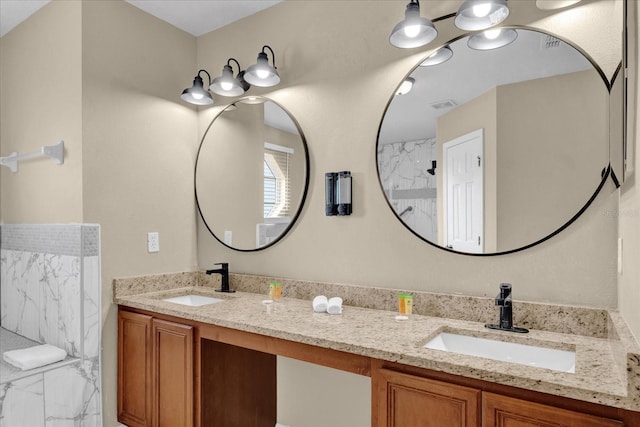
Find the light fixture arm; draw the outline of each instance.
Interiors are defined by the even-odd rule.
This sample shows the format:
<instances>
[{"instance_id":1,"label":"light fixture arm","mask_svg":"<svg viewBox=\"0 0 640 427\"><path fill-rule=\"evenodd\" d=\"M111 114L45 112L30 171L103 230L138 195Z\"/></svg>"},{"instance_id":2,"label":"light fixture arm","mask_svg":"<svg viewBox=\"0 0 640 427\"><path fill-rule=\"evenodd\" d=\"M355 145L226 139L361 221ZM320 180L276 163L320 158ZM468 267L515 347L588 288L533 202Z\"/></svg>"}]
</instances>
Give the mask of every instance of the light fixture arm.
<instances>
[{"instance_id":1,"label":"light fixture arm","mask_svg":"<svg viewBox=\"0 0 640 427\"><path fill-rule=\"evenodd\" d=\"M267 45L264 45L262 49L262 53L266 54L264 49L268 49L271 53L272 60L274 69L277 69L275 62L275 54L271 47Z\"/></svg>"},{"instance_id":2,"label":"light fixture arm","mask_svg":"<svg viewBox=\"0 0 640 427\"><path fill-rule=\"evenodd\" d=\"M204 69L200 69L194 79L191 87L185 89L180 96L183 101L195 105L211 105L214 101L210 91L212 80L210 74ZM208 76L209 84L205 91L203 79L200 75L204 73Z\"/></svg>"},{"instance_id":3,"label":"light fixture arm","mask_svg":"<svg viewBox=\"0 0 640 427\"><path fill-rule=\"evenodd\" d=\"M231 67L231 61L235 62L237 66L238 70L238 74L239 73L243 70L242 69L238 61L234 58L229 58L227 62L227 65Z\"/></svg>"},{"instance_id":4,"label":"light fixture arm","mask_svg":"<svg viewBox=\"0 0 640 427\"><path fill-rule=\"evenodd\" d=\"M210 74L204 69L200 69L197 74L199 78L200 76L200 75L203 71L208 77L209 82L208 86L212 86L211 85L212 80Z\"/></svg>"},{"instance_id":5,"label":"light fixture arm","mask_svg":"<svg viewBox=\"0 0 640 427\"><path fill-rule=\"evenodd\" d=\"M256 64L249 66L244 74L244 78L248 84L260 87L272 87L280 83L280 77L278 73L277 68L275 65L275 54L272 48L268 45L264 45L258 55ZM273 65L269 65L269 57L265 50L270 51Z\"/></svg>"},{"instance_id":6,"label":"light fixture arm","mask_svg":"<svg viewBox=\"0 0 640 427\"><path fill-rule=\"evenodd\" d=\"M420 9L420 5L419 0L410 0L410 2L407 6L407 9L411 8L411 6L415 4L417 7L418 12Z\"/></svg>"}]
</instances>

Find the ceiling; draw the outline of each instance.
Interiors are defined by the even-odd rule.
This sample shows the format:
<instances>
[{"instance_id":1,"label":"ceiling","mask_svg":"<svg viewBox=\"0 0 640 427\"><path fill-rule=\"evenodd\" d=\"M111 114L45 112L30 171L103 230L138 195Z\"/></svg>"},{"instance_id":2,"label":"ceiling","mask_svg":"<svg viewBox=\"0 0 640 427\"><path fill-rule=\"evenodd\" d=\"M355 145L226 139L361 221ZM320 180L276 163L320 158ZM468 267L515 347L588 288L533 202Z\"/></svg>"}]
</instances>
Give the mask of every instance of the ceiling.
<instances>
[{"instance_id":1,"label":"ceiling","mask_svg":"<svg viewBox=\"0 0 640 427\"><path fill-rule=\"evenodd\" d=\"M0 0L0 37L3 36L38 10L49 2L49 0L33 0L29 1L21 0Z\"/></svg>"},{"instance_id":2,"label":"ceiling","mask_svg":"<svg viewBox=\"0 0 640 427\"><path fill-rule=\"evenodd\" d=\"M129 3L177 27L182 30L195 36L199 36L270 7L283 0L125 0Z\"/></svg>"},{"instance_id":3,"label":"ceiling","mask_svg":"<svg viewBox=\"0 0 640 427\"><path fill-rule=\"evenodd\" d=\"M539 32L518 29L518 38L508 46L488 51L477 51L467 47L467 38L460 39L449 45L454 52L453 58L443 64L427 67L417 67L410 76L416 80L412 90L407 94L393 97L385 116L379 137L379 144L428 139L436 136L437 118L454 109L456 105L464 104L492 88L513 83L587 70L594 70L593 66L580 52L564 42ZM598 74L594 73L597 84L599 79Z\"/></svg>"},{"instance_id":4,"label":"ceiling","mask_svg":"<svg viewBox=\"0 0 640 427\"><path fill-rule=\"evenodd\" d=\"M199 36L216 29L275 5L283 0L125 0L129 3L160 19L172 24L178 28L195 36ZM51 0L0 0L0 37L3 36L49 2Z\"/></svg>"}]
</instances>

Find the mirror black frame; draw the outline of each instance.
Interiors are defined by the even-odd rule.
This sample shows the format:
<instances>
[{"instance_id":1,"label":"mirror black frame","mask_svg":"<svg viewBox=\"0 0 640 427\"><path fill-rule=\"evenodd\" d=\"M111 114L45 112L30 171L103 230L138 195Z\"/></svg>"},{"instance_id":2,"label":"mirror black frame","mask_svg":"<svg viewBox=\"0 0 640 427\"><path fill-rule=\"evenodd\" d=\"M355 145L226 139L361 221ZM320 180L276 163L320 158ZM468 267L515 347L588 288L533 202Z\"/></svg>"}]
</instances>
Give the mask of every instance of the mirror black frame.
<instances>
[{"instance_id":1,"label":"mirror black frame","mask_svg":"<svg viewBox=\"0 0 640 427\"><path fill-rule=\"evenodd\" d=\"M244 97L224 107L219 113L214 116L203 135L199 145L194 168L194 192L197 209L201 219L209 232L219 243L228 248L240 252L255 252L267 249L281 241L289 232L294 226L304 207L308 191L310 176L310 162L309 151L306 138L298 122L292 114L278 102L270 98L263 96L252 96L250 97ZM203 143L211 127L217 118L230 108L235 106L236 103L241 102L246 99L251 99L253 102L257 99L274 103L286 113L295 125L299 133L304 150L305 162L305 180L299 205L291 221L285 230L273 241L266 245L252 249L243 249L234 247L228 245L215 234L205 218L198 199L198 194L196 182L198 162Z\"/></svg>"},{"instance_id":2,"label":"mirror black frame","mask_svg":"<svg viewBox=\"0 0 640 427\"><path fill-rule=\"evenodd\" d=\"M391 204L384 191L383 183L381 179L378 160L378 144L385 116L391 104L400 85L392 93L392 94L383 112L378 129L375 146L376 172L381 191L388 206L400 223L413 234L421 240L441 250L456 254L479 257L506 255L522 251L538 245L550 239L566 229L573 223L586 211L596 198L610 177L611 177L616 188L620 186L618 179L611 165L611 159L609 155L609 163L601 170L601 180L595 191L579 211L558 228L542 238L521 247L498 252L486 253L474 253L458 251L438 244L426 239L416 232L402 220ZM538 28L522 25L506 25L499 28L507 28L527 30L545 33L557 38L571 46L583 55L591 64L602 79L608 93L611 94L612 87L626 58L626 49L622 54L622 61L618 66L610 82L601 67L595 62L593 58L577 45L561 36ZM400 81L401 83L414 72L427 57L438 49L475 33L469 32L455 37L447 42L434 46ZM450 14L434 19L433 23L455 17L455 14ZM624 120L626 124L626 98L623 94L624 102ZM626 159L626 134L623 143ZM623 44L626 39L626 25L624 29ZM611 147L611 138L607 144Z\"/></svg>"}]
</instances>

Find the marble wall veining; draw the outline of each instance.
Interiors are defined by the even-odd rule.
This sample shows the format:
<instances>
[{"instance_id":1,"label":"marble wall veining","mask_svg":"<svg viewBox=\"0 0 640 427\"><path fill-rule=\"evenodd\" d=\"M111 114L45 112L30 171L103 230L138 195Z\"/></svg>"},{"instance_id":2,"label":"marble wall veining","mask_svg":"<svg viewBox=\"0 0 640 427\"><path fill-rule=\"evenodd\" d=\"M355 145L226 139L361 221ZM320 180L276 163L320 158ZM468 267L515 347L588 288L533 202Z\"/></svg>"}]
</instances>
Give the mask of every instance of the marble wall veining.
<instances>
[{"instance_id":1,"label":"marble wall veining","mask_svg":"<svg viewBox=\"0 0 640 427\"><path fill-rule=\"evenodd\" d=\"M60 426L65 425L102 426L100 344L101 340L100 293L100 227L96 225L37 224L21 225L1 225L0 268L0 323L3 328L40 343L52 344L65 349L70 356L77 358L77 362L9 382L0 380L0 427L19 425L38 426Z\"/></svg>"},{"instance_id":2,"label":"marble wall veining","mask_svg":"<svg viewBox=\"0 0 640 427\"><path fill-rule=\"evenodd\" d=\"M81 357L81 258L77 256L11 250L3 248L1 252L2 282L1 292L2 297L1 327L36 341L55 345L66 350L69 355Z\"/></svg>"},{"instance_id":3,"label":"marble wall veining","mask_svg":"<svg viewBox=\"0 0 640 427\"><path fill-rule=\"evenodd\" d=\"M426 171L432 167L432 161L437 160L437 150L435 137L425 140L405 142L397 142L383 145L378 147L378 168L384 191L392 207L406 225L420 236L430 241L437 241L437 173L432 175Z\"/></svg>"}]
</instances>

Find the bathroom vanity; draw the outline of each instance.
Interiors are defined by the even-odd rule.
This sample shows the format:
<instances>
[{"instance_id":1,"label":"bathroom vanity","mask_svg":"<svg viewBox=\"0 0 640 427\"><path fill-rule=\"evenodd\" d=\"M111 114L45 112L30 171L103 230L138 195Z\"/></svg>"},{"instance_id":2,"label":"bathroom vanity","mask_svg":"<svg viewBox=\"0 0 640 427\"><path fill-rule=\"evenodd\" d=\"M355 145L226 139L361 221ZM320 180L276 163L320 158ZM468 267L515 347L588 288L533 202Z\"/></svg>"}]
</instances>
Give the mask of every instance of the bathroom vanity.
<instances>
[{"instance_id":1,"label":"bathroom vanity","mask_svg":"<svg viewBox=\"0 0 640 427\"><path fill-rule=\"evenodd\" d=\"M129 426L273 426L276 421L276 356L282 356L371 377L372 426L496 426L561 425L586 427L640 426L640 350L616 312L608 312L604 331L582 331L583 335L532 329L526 336L487 330L481 323L458 319L415 315L405 322L394 321L395 312L347 305L341 316L313 313L310 301L285 297L279 302L265 305L265 293L240 292L222 296L209 286L183 286L188 283L176 283L172 289L165 280L164 287L128 288L124 295L116 289L116 302L119 306L118 359L118 418ZM467 335L555 348L572 349L575 353L575 374L425 348L427 342L443 331ZM214 297L223 301L197 307L176 304L163 299L186 294Z\"/></svg>"}]
</instances>

